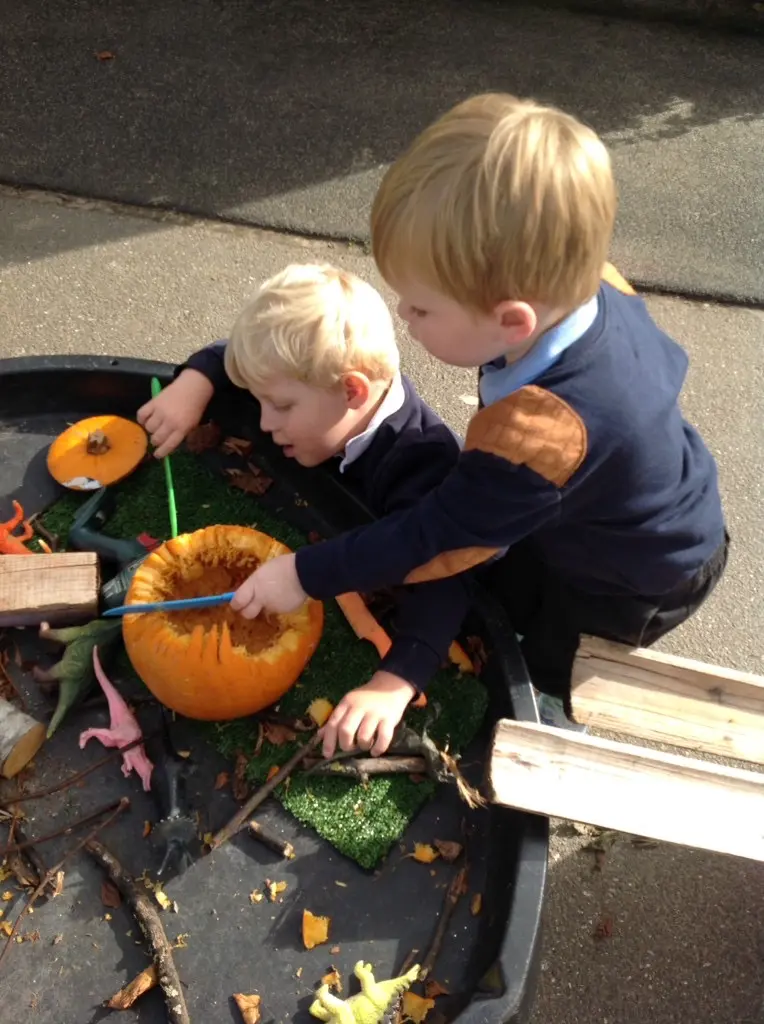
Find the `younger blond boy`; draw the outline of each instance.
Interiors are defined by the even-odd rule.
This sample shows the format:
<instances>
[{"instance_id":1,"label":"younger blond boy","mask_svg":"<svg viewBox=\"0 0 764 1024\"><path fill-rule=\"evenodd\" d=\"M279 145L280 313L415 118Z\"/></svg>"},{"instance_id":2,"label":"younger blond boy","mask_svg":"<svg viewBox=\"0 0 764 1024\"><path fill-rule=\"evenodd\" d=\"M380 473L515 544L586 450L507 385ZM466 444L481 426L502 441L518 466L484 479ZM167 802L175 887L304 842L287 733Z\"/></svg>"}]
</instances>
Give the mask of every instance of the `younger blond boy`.
<instances>
[{"instance_id":1,"label":"younger blond boy","mask_svg":"<svg viewBox=\"0 0 764 1024\"><path fill-rule=\"evenodd\" d=\"M170 453L202 418L213 395L244 389L252 395L251 414L288 456L306 467L332 462L346 484L376 516L410 507L441 482L458 459L459 442L399 372L399 356L390 313L378 292L356 276L328 265L292 265L265 282L237 318L228 341L220 341L193 354L177 373L174 383L139 410L138 418L150 434L157 458ZM348 742L353 737L375 753L383 753L409 703L418 697L447 655L469 604L468 581L456 576L418 588L400 588L392 647L369 683L349 693L334 709L330 729Z\"/></svg>"},{"instance_id":2,"label":"younger blond boy","mask_svg":"<svg viewBox=\"0 0 764 1024\"><path fill-rule=\"evenodd\" d=\"M562 111L500 93L465 100L423 132L385 175L371 213L374 257L384 277L400 296L399 311L414 338L444 364L479 367L480 409L470 423L462 455L444 481L415 505L357 531L266 564L244 583L231 603L249 617L264 608L287 611L310 596L326 598L343 591L450 578L479 566L506 605L536 687L568 703L572 663L582 632L637 645L650 645L693 613L713 589L726 566L728 543L714 460L696 430L683 418L678 401L688 364L685 352L656 326L641 299L606 263L617 206L608 152L595 133ZM324 751L347 741L329 728Z\"/></svg>"}]
</instances>

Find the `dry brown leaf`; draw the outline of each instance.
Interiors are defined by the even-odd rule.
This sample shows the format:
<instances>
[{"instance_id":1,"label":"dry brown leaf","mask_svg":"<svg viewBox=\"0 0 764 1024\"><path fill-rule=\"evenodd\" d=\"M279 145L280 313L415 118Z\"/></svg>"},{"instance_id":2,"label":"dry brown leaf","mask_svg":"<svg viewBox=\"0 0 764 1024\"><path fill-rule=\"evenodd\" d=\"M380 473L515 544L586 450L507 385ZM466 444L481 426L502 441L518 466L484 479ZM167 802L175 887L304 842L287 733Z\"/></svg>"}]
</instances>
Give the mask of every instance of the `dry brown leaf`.
<instances>
[{"instance_id":1,"label":"dry brown leaf","mask_svg":"<svg viewBox=\"0 0 764 1024\"><path fill-rule=\"evenodd\" d=\"M334 988L338 994L342 992L342 982L340 974L336 967L332 966L332 970L322 977L321 984L325 984L330 988Z\"/></svg>"},{"instance_id":2,"label":"dry brown leaf","mask_svg":"<svg viewBox=\"0 0 764 1024\"><path fill-rule=\"evenodd\" d=\"M443 986L434 978L428 978L425 983L425 994L428 999L433 999L443 995L448 995L449 993L447 989Z\"/></svg>"},{"instance_id":3,"label":"dry brown leaf","mask_svg":"<svg viewBox=\"0 0 764 1024\"><path fill-rule=\"evenodd\" d=\"M477 916L480 914L482 907L482 893L474 893L470 903L470 911L473 916Z\"/></svg>"},{"instance_id":4,"label":"dry brown leaf","mask_svg":"<svg viewBox=\"0 0 764 1024\"><path fill-rule=\"evenodd\" d=\"M219 426L213 422L201 424L190 431L185 440L186 447L188 451L194 454L200 454L215 447L219 444L222 431Z\"/></svg>"},{"instance_id":5,"label":"dry brown leaf","mask_svg":"<svg viewBox=\"0 0 764 1024\"><path fill-rule=\"evenodd\" d=\"M408 991L403 995L402 1006L402 1011L403 1017L417 1024L422 1024L430 1010L436 1005L433 998L424 998L413 992Z\"/></svg>"},{"instance_id":6,"label":"dry brown leaf","mask_svg":"<svg viewBox=\"0 0 764 1024\"><path fill-rule=\"evenodd\" d=\"M336 955L340 953L340 947L339 945L335 945L330 948L330 952L332 955Z\"/></svg>"},{"instance_id":7,"label":"dry brown leaf","mask_svg":"<svg viewBox=\"0 0 764 1024\"><path fill-rule=\"evenodd\" d=\"M60 944L63 940L64 936L60 932L53 937L51 944L56 945Z\"/></svg>"},{"instance_id":8,"label":"dry brown leaf","mask_svg":"<svg viewBox=\"0 0 764 1024\"><path fill-rule=\"evenodd\" d=\"M250 462L246 471L231 468L224 470L230 485L248 493L258 496L263 494L272 486L273 480Z\"/></svg>"},{"instance_id":9,"label":"dry brown leaf","mask_svg":"<svg viewBox=\"0 0 764 1024\"><path fill-rule=\"evenodd\" d=\"M244 1024L258 1024L261 1016L260 1007L261 997L256 994L247 995L239 993L233 997L242 1016Z\"/></svg>"},{"instance_id":10,"label":"dry brown leaf","mask_svg":"<svg viewBox=\"0 0 764 1024\"><path fill-rule=\"evenodd\" d=\"M115 884L108 879L104 879L101 886L101 899L104 907L117 908L122 904L121 895Z\"/></svg>"},{"instance_id":11,"label":"dry brown leaf","mask_svg":"<svg viewBox=\"0 0 764 1024\"><path fill-rule=\"evenodd\" d=\"M415 843L414 852L410 856L419 863L429 864L436 860L440 855L438 851L432 846L428 844L419 843Z\"/></svg>"},{"instance_id":12,"label":"dry brown leaf","mask_svg":"<svg viewBox=\"0 0 764 1024\"><path fill-rule=\"evenodd\" d=\"M10 890L5 890L2 894L2 900L7 902L13 899L14 893Z\"/></svg>"},{"instance_id":13,"label":"dry brown leaf","mask_svg":"<svg viewBox=\"0 0 764 1024\"><path fill-rule=\"evenodd\" d=\"M436 839L433 844L443 859L446 863L451 863L458 859L461 853L463 848L461 844L457 842L440 840Z\"/></svg>"},{"instance_id":14,"label":"dry brown leaf","mask_svg":"<svg viewBox=\"0 0 764 1024\"><path fill-rule=\"evenodd\" d=\"M142 837L146 838L150 835L152 828L151 822L145 819L142 832Z\"/></svg>"},{"instance_id":15,"label":"dry brown leaf","mask_svg":"<svg viewBox=\"0 0 764 1024\"><path fill-rule=\"evenodd\" d=\"M41 938L39 930L35 929L32 933L28 933L24 936L25 940L34 943L38 942Z\"/></svg>"},{"instance_id":16,"label":"dry brown leaf","mask_svg":"<svg viewBox=\"0 0 764 1024\"><path fill-rule=\"evenodd\" d=\"M230 780L230 773L226 771L221 771L217 776L215 781L214 788L215 790L219 790L223 788L227 785ZM246 766L246 760L245 763Z\"/></svg>"},{"instance_id":17,"label":"dry brown leaf","mask_svg":"<svg viewBox=\"0 0 764 1024\"><path fill-rule=\"evenodd\" d=\"M13 929L12 925L8 922L2 922L0 925L0 930L4 932L7 936L11 936Z\"/></svg>"},{"instance_id":18,"label":"dry brown leaf","mask_svg":"<svg viewBox=\"0 0 764 1024\"><path fill-rule=\"evenodd\" d=\"M598 922L593 932L593 938L597 941L612 937L614 923L612 917L608 916L603 916Z\"/></svg>"},{"instance_id":19,"label":"dry brown leaf","mask_svg":"<svg viewBox=\"0 0 764 1024\"><path fill-rule=\"evenodd\" d=\"M56 872L53 882L53 887L51 893L51 898L55 898L61 895L63 891L65 878L65 873L62 869Z\"/></svg>"},{"instance_id":20,"label":"dry brown leaf","mask_svg":"<svg viewBox=\"0 0 764 1024\"><path fill-rule=\"evenodd\" d=\"M467 648L471 654L475 674L479 676L488 659L484 643L482 638L473 635L466 638L465 643Z\"/></svg>"},{"instance_id":21,"label":"dry brown leaf","mask_svg":"<svg viewBox=\"0 0 764 1024\"><path fill-rule=\"evenodd\" d=\"M152 964L139 973L132 981L118 992L105 1004L107 1008L121 1010L129 1009L141 995L155 987L158 983L157 968Z\"/></svg>"},{"instance_id":22,"label":"dry brown leaf","mask_svg":"<svg viewBox=\"0 0 764 1024\"><path fill-rule=\"evenodd\" d=\"M257 758L259 756L262 746L264 738L264 731L262 721L257 723L258 734L253 753L253 758Z\"/></svg>"},{"instance_id":23,"label":"dry brown leaf","mask_svg":"<svg viewBox=\"0 0 764 1024\"><path fill-rule=\"evenodd\" d=\"M243 438L229 436L222 441L221 448L224 453L238 456L245 457L251 452L253 446L251 441Z\"/></svg>"},{"instance_id":24,"label":"dry brown leaf","mask_svg":"<svg viewBox=\"0 0 764 1024\"><path fill-rule=\"evenodd\" d=\"M114 52L107 50L100 51L96 51L95 56L99 62L106 62L111 60L115 58L116 54Z\"/></svg>"},{"instance_id":25,"label":"dry brown leaf","mask_svg":"<svg viewBox=\"0 0 764 1024\"><path fill-rule=\"evenodd\" d=\"M276 902L277 897L287 889L287 882L284 881L276 882L266 879L266 885L268 893L269 902Z\"/></svg>"},{"instance_id":26,"label":"dry brown leaf","mask_svg":"<svg viewBox=\"0 0 764 1024\"><path fill-rule=\"evenodd\" d=\"M309 543L313 544L322 542L324 538L322 536L318 531L312 530L309 533L307 538Z\"/></svg>"},{"instance_id":27,"label":"dry brown leaf","mask_svg":"<svg viewBox=\"0 0 764 1024\"><path fill-rule=\"evenodd\" d=\"M324 698L316 698L307 709L307 713L319 729L321 728L332 713L334 707L329 701Z\"/></svg>"},{"instance_id":28,"label":"dry brown leaf","mask_svg":"<svg viewBox=\"0 0 764 1024\"><path fill-rule=\"evenodd\" d=\"M331 919L328 917L314 915L310 910L303 910L302 927L302 938L306 949L311 949L318 945L328 941L329 930Z\"/></svg>"},{"instance_id":29,"label":"dry brown leaf","mask_svg":"<svg viewBox=\"0 0 764 1024\"><path fill-rule=\"evenodd\" d=\"M187 948L187 943L185 940L189 937L189 933L182 933L177 936L173 948L184 949L182 948Z\"/></svg>"},{"instance_id":30,"label":"dry brown leaf","mask_svg":"<svg viewBox=\"0 0 764 1024\"><path fill-rule=\"evenodd\" d=\"M296 740L297 736L296 731L289 726L281 723L271 722L265 722L263 728L265 740L275 746L281 746L289 742Z\"/></svg>"},{"instance_id":31,"label":"dry brown leaf","mask_svg":"<svg viewBox=\"0 0 764 1024\"><path fill-rule=\"evenodd\" d=\"M242 802L247 798L249 791L249 786L246 779L246 774L248 763L247 757L243 754L239 753L236 758L234 774L232 785L232 794L237 801Z\"/></svg>"}]
</instances>

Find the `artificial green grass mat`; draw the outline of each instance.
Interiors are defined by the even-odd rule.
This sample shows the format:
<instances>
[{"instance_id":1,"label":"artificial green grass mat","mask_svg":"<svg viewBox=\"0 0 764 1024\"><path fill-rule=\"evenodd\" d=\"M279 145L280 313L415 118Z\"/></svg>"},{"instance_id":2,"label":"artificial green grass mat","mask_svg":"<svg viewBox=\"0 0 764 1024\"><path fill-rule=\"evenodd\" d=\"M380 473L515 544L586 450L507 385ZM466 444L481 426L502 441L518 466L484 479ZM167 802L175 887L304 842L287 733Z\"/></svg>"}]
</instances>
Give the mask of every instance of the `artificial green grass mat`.
<instances>
[{"instance_id":1,"label":"artificial green grass mat","mask_svg":"<svg viewBox=\"0 0 764 1024\"><path fill-rule=\"evenodd\" d=\"M400 837L417 811L435 793L432 781L415 782L403 775L371 778L365 787L346 779L297 774L276 790L276 796L291 813L364 868L373 868ZM304 534L263 507L253 496L228 486L223 476L214 474L200 459L181 451L171 456L180 533L187 533L211 524L235 524L255 527L295 549L308 542ZM299 681L279 702L280 715L302 717L313 700L322 696L335 705L346 692L370 680L378 664L378 654L371 644L357 638L334 601L326 601L323 639ZM486 711L487 693L476 677L448 668L438 673L428 688L428 706L439 705L439 715L429 726L429 733L438 744L457 754L475 735ZM118 487L116 509L104 532L116 537L134 537L144 531L160 539L169 536L169 521L162 465L156 462L145 465ZM264 781L271 766L285 763L300 741L277 746L265 741L254 757L259 725L255 716L230 722L212 724L205 729L215 747L231 760L240 752L250 758L246 775L253 784ZM43 526L64 540L78 507L89 496L71 493L62 497L43 517ZM427 711L411 709L407 715L407 723L421 732Z\"/></svg>"}]
</instances>

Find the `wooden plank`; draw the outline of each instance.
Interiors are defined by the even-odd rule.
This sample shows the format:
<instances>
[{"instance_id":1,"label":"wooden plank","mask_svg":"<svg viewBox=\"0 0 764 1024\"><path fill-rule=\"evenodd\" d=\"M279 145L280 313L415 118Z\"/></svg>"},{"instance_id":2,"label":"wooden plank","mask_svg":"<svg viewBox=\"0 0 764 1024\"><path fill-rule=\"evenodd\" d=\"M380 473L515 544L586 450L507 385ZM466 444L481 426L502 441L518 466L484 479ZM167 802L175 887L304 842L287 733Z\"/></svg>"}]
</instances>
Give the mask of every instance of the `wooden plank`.
<instances>
[{"instance_id":1,"label":"wooden plank","mask_svg":"<svg viewBox=\"0 0 764 1024\"><path fill-rule=\"evenodd\" d=\"M764 773L733 768L532 723L500 720L495 728L488 771L489 799L494 803L672 843L764 861Z\"/></svg>"},{"instance_id":2,"label":"wooden plank","mask_svg":"<svg viewBox=\"0 0 764 1024\"><path fill-rule=\"evenodd\" d=\"M46 727L4 699L0 698L0 773L7 778L13 777L30 762L42 745L46 736Z\"/></svg>"},{"instance_id":3,"label":"wooden plank","mask_svg":"<svg viewBox=\"0 0 764 1024\"><path fill-rule=\"evenodd\" d=\"M12 555L0 555L0 626L17 626L36 625L43 621L56 625L78 624L97 617L100 579L97 555L92 552L65 552L56 554Z\"/></svg>"},{"instance_id":4,"label":"wooden plank","mask_svg":"<svg viewBox=\"0 0 764 1024\"><path fill-rule=\"evenodd\" d=\"M584 637L574 663L571 700L574 720L591 727L751 762L764 763L764 677L648 650L631 648L592 637Z\"/></svg>"}]
</instances>

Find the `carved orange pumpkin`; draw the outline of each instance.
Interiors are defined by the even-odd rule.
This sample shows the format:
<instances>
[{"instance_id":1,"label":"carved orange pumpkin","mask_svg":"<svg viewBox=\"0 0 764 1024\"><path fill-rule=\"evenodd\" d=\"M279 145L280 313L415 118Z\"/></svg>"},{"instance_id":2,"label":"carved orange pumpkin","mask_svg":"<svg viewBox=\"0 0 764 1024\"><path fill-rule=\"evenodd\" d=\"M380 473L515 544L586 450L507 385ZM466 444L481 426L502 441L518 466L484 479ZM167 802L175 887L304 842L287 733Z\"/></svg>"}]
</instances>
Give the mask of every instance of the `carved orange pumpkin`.
<instances>
[{"instance_id":1,"label":"carved orange pumpkin","mask_svg":"<svg viewBox=\"0 0 764 1024\"><path fill-rule=\"evenodd\" d=\"M122 626L125 646L135 670L158 700L188 718L222 721L251 714L277 701L299 677L319 643L323 626L323 603L310 599L295 613L246 620L227 604L210 608L125 615ZM196 597L235 590L263 561L289 552L289 548L258 530L239 526L211 526L170 540L153 551L137 569L126 599L127 604Z\"/></svg>"}]
</instances>

